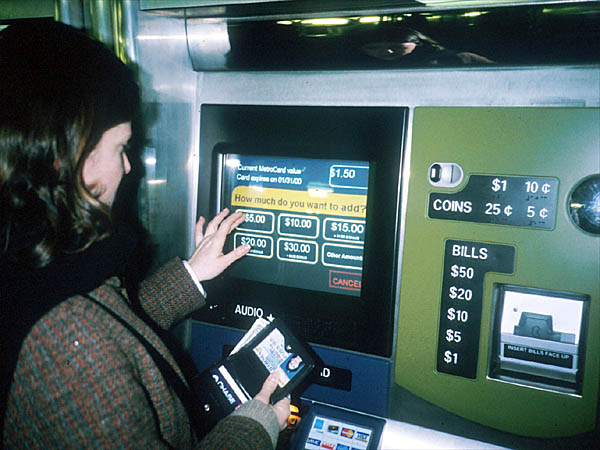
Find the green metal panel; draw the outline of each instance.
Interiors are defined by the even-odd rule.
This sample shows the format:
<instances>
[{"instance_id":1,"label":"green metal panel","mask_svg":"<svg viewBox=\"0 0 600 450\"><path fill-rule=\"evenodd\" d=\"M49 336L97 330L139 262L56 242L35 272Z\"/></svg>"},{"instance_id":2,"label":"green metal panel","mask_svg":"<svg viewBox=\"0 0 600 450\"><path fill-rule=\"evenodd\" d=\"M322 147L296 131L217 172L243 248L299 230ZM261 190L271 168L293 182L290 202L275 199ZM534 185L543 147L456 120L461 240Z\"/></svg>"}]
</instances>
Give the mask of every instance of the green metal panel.
<instances>
[{"instance_id":1,"label":"green metal panel","mask_svg":"<svg viewBox=\"0 0 600 450\"><path fill-rule=\"evenodd\" d=\"M269 3L270 0L140 0L140 7L142 10L147 9L157 9L172 8L191 7L220 6L259 3ZM282 1L292 1L290 0L279 0Z\"/></svg>"},{"instance_id":2,"label":"green metal panel","mask_svg":"<svg viewBox=\"0 0 600 450\"><path fill-rule=\"evenodd\" d=\"M459 415L491 427L526 436L553 437L574 435L593 429L596 424L600 362L600 237L583 232L574 225L567 212L568 195L578 182L588 176L600 172L600 110L595 108L432 108L415 108L414 114L409 186L399 305L396 382L423 398ZM501 381L488 377L495 283L571 292L590 296L584 376L580 395L561 393ZM445 242L454 239L507 245L515 248L514 271L510 273L487 273L484 278L481 320L475 379L437 372L438 330L440 322ZM428 197L433 192L460 192L473 174L510 176L551 177L559 180L554 226L549 229L428 218ZM463 168L464 178L460 185L453 188L432 187L428 179L429 166L436 162L454 162Z\"/></svg>"},{"instance_id":3,"label":"green metal panel","mask_svg":"<svg viewBox=\"0 0 600 450\"><path fill-rule=\"evenodd\" d=\"M54 17L54 0L2 0L0 3L0 21L4 20L23 19L31 18Z\"/></svg>"}]
</instances>

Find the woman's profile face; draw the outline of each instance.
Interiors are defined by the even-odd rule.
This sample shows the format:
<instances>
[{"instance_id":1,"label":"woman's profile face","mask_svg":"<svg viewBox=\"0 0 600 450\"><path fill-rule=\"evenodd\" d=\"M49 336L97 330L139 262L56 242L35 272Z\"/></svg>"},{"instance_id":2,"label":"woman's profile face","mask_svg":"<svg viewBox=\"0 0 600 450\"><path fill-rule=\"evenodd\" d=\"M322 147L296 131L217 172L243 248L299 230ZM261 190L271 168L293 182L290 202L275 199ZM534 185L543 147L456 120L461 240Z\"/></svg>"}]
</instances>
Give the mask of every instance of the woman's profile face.
<instances>
[{"instance_id":1,"label":"woman's profile face","mask_svg":"<svg viewBox=\"0 0 600 450\"><path fill-rule=\"evenodd\" d=\"M99 142L86 159L83 166L83 180L86 186L95 197L101 202L106 205L111 206L115 198L116 193L123 176L129 173L131 169L130 163L125 153L125 148L132 134L130 121L115 126L104 132Z\"/></svg>"}]
</instances>

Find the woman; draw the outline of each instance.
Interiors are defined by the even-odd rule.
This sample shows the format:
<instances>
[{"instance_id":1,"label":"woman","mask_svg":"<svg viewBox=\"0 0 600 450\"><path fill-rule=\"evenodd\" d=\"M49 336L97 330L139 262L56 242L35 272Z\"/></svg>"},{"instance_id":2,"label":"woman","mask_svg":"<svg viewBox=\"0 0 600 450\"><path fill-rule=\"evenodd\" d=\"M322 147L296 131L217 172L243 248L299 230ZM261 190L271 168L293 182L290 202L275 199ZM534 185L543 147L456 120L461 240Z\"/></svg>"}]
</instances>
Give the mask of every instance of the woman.
<instances>
[{"instance_id":1,"label":"woman","mask_svg":"<svg viewBox=\"0 0 600 450\"><path fill-rule=\"evenodd\" d=\"M121 276L137 242L127 228L114 223L110 213L122 178L132 169L126 151L139 105L139 92L131 72L104 46L66 25L51 22L33 25L16 24L0 33L0 301L2 317L2 391L3 443L5 448L101 447L114 448L273 448L289 414L289 399L270 406L269 397L277 385L277 378L269 377L258 395L222 421L199 442L194 408L202 405L190 404L187 387L180 368L154 328L166 329L205 303L201 282L213 278L249 251L242 246L223 256L222 249L226 235L245 219L242 215L223 211L205 226L201 218L196 228L196 249L188 262L175 259L139 285L134 296L129 296Z\"/></svg>"},{"instance_id":2,"label":"woman","mask_svg":"<svg viewBox=\"0 0 600 450\"><path fill-rule=\"evenodd\" d=\"M403 65L425 66L429 65L452 66L475 64L490 64L494 63L487 58L470 52L449 50L431 38L416 30L406 27L384 26L359 35L361 52L369 57L386 64L399 63Z\"/></svg>"}]
</instances>

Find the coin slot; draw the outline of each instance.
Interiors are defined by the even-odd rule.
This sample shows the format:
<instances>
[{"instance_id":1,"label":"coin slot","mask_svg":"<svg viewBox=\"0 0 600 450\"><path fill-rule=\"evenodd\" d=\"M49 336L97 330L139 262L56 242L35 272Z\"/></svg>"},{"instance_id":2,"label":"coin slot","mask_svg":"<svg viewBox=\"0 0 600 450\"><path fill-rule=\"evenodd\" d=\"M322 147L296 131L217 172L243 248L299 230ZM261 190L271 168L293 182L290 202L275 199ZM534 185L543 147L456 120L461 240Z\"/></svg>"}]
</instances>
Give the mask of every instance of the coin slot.
<instances>
[{"instance_id":1,"label":"coin slot","mask_svg":"<svg viewBox=\"0 0 600 450\"><path fill-rule=\"evenodd\" d=\"M429 167L428 176L430 184L437 187L449 187L447 188L458 186L463 180L464 173L461 167L457 163L441 162L436 162Z\"/></svg>"}]
</instances>

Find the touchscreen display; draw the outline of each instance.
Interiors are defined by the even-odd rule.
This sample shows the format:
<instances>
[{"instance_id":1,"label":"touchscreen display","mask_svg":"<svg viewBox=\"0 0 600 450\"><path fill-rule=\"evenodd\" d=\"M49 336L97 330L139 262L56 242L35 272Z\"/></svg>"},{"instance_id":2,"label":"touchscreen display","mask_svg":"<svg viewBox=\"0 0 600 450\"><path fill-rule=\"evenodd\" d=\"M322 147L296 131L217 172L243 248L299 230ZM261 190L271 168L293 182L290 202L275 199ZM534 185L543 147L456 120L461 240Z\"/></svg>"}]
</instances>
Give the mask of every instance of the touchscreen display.
<instances>
[{"instance_id":1,"label":"touchscreen display","mask_svg":"<svg viewBox=\"0 0 600 450\"><path fill-rule=\"evenodd\" d=\"M303 449L320 450L326 449L335 450L359 450L367 449L373 431L368 428L355 426L341 421L319 416L315 416Z\"/></svg>"},{"instance_id":2,"label":"touchscreen display","mask_svg":"<svg viewBox=\"0 0 600 450\"><path fill-rule=\"evenodd\" d=\"M244 244L252 246L249 254L230 269L230 274L240 278L291 287L356 296L361 295L363 258L369 173L369 163L361 161L308 159L232 154L224 154L222 168L223 172L221 206L243 211L247 219L230 236L228 248Z\"/></svg>"}]
</instances>

